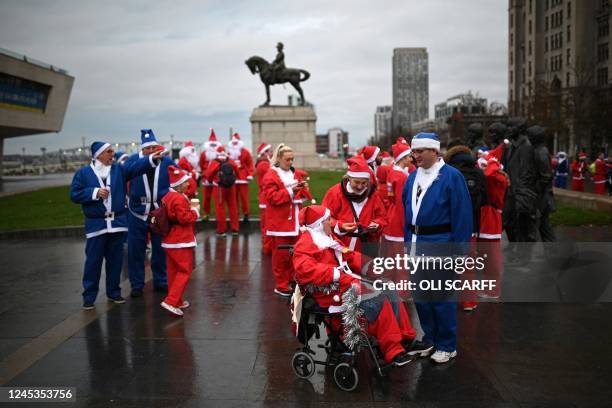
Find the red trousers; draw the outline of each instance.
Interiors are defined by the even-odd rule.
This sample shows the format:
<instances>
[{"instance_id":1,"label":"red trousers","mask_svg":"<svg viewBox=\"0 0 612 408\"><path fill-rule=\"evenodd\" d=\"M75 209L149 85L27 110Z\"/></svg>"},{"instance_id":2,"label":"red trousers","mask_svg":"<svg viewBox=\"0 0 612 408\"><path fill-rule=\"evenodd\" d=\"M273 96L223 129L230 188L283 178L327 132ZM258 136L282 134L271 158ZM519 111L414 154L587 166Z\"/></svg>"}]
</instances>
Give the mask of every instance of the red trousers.
<instances>
[{"instance_id":1,"label":"red trousers","mask_svg":"<svg viewBox=\"0 0 612 408\"><path fill-rule=\"evenodd\" d=\"M235 186L229 187L223 187L213 186L213 193L215 204L215 208L217 223L216 233L225 233L227 229L226 213L225 206L227 205L229 211L230 225L232 232L239 232L239 227L238 210L236 200Z\"/></svg>"},{"instance_id":2,"label":"red trousers","mask_svg":"<svg viewBox=\"0 0 612 408\"><path fill-rule=\"evenodd\" d=\"M574 179L573 177L571 186L573 191L585 192L584 191L584 179Z\"/></svg>"},{"instance_id":3,"label":"red trousers","mask_svg":"<svg viewBox=\"0 0 612 408\"><path fill-rule=\"evenodd\" d=\"M594 185L593 192L596 194L601 195L605 195L606 193L606 179L605 175L601 176L597 175L593 175L593 181Z\"/></svg>"},{"instance_id":4,"label":"red trousers","mask_svg":"<svg viewBox=\"0 0 612 408\"><path fill-rule=\"evenodd\" d=\"M262 238L262 252L265 254L270 254L272 251L272 238L266 234L266 208L260 208L260 227Z\"/></svg>"},{"instance_id":5,"label":"red trousers","mask_svg":"<svg viewBox=\"0 0 612 408\"><path fill-rule=\"evenodd\" d=\"M400 343L403 337L398 322L391 306L388 300L385 300L377 319L373 322L368 322L368 333L376 338L378 341L386 362L389 363L400 353L405 351L403 347ZM400 310L404 309L400 306Z\"/></svg>"},{"instance_id":6,"label":"red trousers","mask_svg":"<svg viewBox=\"0 0 612 408\"><path fill-rule=\"evenodd\" d=\"M202 191L202 203L203 207L202 216L209 215L211 211L211 199L213 192L213 186L203 186Z\"/></svg>"},{"instance_id":7,"label":"red trousers","mask_svg":"<svg viewBox=\"0 0 612 408\"><path fill-rule=\"evenodd\" d=\"M293 245L297 242L298 236L288 236L284 237L272 236L272 268L275 281L275 289L283 291L290 291L290 282L294 280L294 269L291 256L288 249L278 249L278 245L289 244Z\"/></svg>"},{"instance_id":8,"label":"red trousers","mask_svg":"<svg viewBox=\"0 0 612 408\"><path fill-rule=\"evenodd\" d=\"M183 302L183 295L185 288L193 269L193 263L194 247L187 248L164 248L166 255L166 260L168 279L168 293L164 301L168 304L177 307L181 306Z\"/></svg>"},{"instance_id":9,"label":"red trousers","mask_svg":"<svg viewBox=\"0 0 612 408\"><path fill-rule=\"evenodd\" d=\"M243 183L238 183L234 186L236 186L236 193L237 199L239 203L243 214L245 215L249 215L249 183L241 184Z\"/></svg>"}]
</instances>

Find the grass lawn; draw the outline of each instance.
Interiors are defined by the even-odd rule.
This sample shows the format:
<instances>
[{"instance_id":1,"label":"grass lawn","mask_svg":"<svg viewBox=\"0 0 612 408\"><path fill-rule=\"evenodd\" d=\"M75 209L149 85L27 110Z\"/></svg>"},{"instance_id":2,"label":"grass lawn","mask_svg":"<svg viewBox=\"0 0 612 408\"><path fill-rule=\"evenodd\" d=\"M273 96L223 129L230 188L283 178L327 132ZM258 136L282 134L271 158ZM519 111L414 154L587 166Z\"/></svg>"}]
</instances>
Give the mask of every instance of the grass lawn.
<instances>
[{"instance_id":1,"label":"grass lawn","mask_svg":"<svg viewBox=\"0 0 612 408\"><path fill-rule=\"evenodd\" d=\"M71 202L69 198L69 186L42 189L34 192L23 193L0 198L0 231L10 231L26 229L40 229L83 224L83 217L80 206ZM328 188L339 181L345 172L339 171L311 171L309 184L313 196L320 202ZM252 216L259 216L259 211L257 192L257 183L253 181L250 185L250 207Z\"/></svg>"},{"instance_id":2,"label":"grass lawn","mask_svg":"<svg viewBox=\"0 0 612 408\"><path fill-rule=\"evenodd\" d=\"M0 198L0 231L9 231L25 229L39 229L83 224L83 216L79 205L73 204L69 198L69 186L63 187L53 187L33 192L18 194ZM559 206L552 218L553 225L566 225L570 226L589 225L612 225L612 214L598 211L563 206ZM344 171L311 171L309 185L314 198L320 203L327 190L341 179ZM250 186L250 204L252 216L257 216L259 212L257 197L257 185L254 181Z\"/></svg>"}]
</instances>

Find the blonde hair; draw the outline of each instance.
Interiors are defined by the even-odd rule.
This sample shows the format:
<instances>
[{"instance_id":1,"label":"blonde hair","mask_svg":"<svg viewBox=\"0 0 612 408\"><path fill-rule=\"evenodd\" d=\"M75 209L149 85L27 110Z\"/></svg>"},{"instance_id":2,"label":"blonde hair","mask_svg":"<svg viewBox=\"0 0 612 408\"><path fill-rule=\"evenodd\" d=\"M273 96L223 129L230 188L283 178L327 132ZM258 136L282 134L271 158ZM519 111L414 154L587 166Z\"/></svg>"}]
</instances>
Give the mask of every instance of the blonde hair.
<instances>
[{"instance_id":1,"label":"blonde hair","mask_svg":"<svg viewBox=\"0 0 612 408\"><path fill-rule=\"evenodd\" d=\"M293 150L290 146L283 144L285 143L281 143L275 148L273 156L273 163L274 165L278 165L281 157L284 153L289 152L293 152Z\"/></svg>"}]
</instances>

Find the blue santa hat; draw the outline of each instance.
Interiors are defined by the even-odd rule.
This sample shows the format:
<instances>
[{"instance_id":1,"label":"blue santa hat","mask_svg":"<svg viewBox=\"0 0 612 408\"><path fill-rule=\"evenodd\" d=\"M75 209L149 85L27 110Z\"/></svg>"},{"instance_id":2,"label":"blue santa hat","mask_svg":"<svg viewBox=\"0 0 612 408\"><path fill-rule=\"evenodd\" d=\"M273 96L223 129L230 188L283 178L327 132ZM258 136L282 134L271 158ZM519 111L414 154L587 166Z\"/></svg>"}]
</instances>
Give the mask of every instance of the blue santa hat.
<instances>
[{"instance_id":1,"label":"blue santa hat","mask_svg":"<svg viewBox=\"0 0 612 408\"><path fill-rule=\"evenodd\" d=\"M484 154L488 152L489 152L489 148L486 146L482 146L478 148L478 153L479 155Z\"/></svg>"},{"instance_id":2,"label":"blue santa hat","mask_svg":"<svg viewBox=\"0 0 612 408\"><path fill-rule=\"evenodd\" d=\"M440 151L440 143L437 134L433 133L419 133L413 137L411 144L411 150L422 149L432 149Z\"/></svg>"},{"instance_id":3,"label":"blue santa hat","mask_svg":"<svg viewBox=\"0 0 612 408\"><path fill-rule=\"evenodd\" d=\"M151 146L155 146L159 144L158 143L152 130L153 129L141 129L141 149Z\"/></svg>"},{"instance_id":4,"label":"blue santa hat","mask_svg":"<svg viewBox=\"0 0 612 408\"><path fill-rule=\"evenodd\" d=\"M96 141L92 143L91 147L92 159L95 159L94 160L103 152L112 145L108 144L110 143L100 141Z\"/></svg>"},{"instance_id":5,"label":"blue santa hat","mask_svg":"<svg viewBox=\"0 0 612 408\"><path fill-rule=\"evenodd\" d=\"M121 151L117 151L114 156L115 160L115 162L119 162L121 161L123 157L128 157L128 154Z\"/></svg>"}]
</instances>

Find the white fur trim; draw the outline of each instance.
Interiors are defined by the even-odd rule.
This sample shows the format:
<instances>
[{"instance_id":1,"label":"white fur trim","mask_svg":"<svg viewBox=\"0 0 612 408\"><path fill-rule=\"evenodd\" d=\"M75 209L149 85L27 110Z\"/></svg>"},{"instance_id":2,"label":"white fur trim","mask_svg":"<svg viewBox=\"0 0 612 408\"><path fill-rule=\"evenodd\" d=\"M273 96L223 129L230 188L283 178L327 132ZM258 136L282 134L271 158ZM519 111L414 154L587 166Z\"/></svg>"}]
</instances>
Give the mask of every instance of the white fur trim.
<instances>
[{"instance_id":1,"label":"white fur trim","mask_svg":"<svg viewBox=\"0 0 612 408\"><path fill-rule=\"evenodd\" d=\"M262 155L267 151L273 147L269 144L265 144L267 145L258 153L258 157Z\"/></svg>"},{"instance_id":2,"label":"white fur trim","mask_svg":"<svg viewBox=\"0 0 612 408\"><path fill-rule=\"evenodd\" d=\"M152 142L146 142L141 145L141 149L143 149L150 146L155 146L159 144L155 141L150 141Z\"/></svg>"},{"instance_id":3,"label":"white fur trim","mask_svg":"<svg viewBox=\"0 0 612 408\"><path fill-rule=\"evenodd\" d=\"M186 248L193 247L197 247L197 243L194 239L194 241L186 243L173 243L175 244L167 243L163 243L162 242L161 247L165 248L174 249Z\"/></svg>"},{"instance_id":4,"label":"white fur trim","mask_svg":"<svg viewBox=\"0 0 612 408\"><path fill-rule=\"evenodd\" d=\"M101 188L94 188L92 196L92 200L96 200L98 199L97 194L100 189Z\"/></svg>"},{"instance_id":5,"label":"white fur trim","mask_svg":"<svg viewBox=\"0 0 612 408\"><path fill-rule=\"evenodd\" d=\"M95 151L93 155L93 159L95 159L104 151L109 147L112 146L108 143L104 143L99 149Z\"/></svg>"},{"instance_id":6,"label":"white fur trim","mask_svg":"<svg viewBox=\"0 0 612 408\"><path fill-rule=\"evenodd\" d=\"M356 172L348 171L347 174L347 176L357 178L364 178L369 180L370 178L370 173L368 172Z\"/></svg>"},{"instance_id":7,"label":"white fur trim","mask_svg":"<svg viewBox=\"0 0 612 408\"><path fill-rule=\"evenodd\" d=\"M380 147L376 147L376 148L372 156L368 159L367 158L367 163L371 163L371 162L375 161L376 157L379 155L380 151Z\"/></svg>"},{"instance_id":8,"label":"white fur trim","mask_svg":"<svg viewBox=\"0 0 612 408\"><path fill-rule=\"evenodd\" d=\"M410 154L411 153L411 149L408 149L400 153L398 157L394 159L396 163L397 162L398 162L406 156Z\"/></svg>"},{"instance_id":9,"label":"white fur trim","mask_svg":"<svg viewBox=\"0 0 612 408\"><path fill-rule=\"evenodd\" d=\"M411 148L412 150L421 149L434 149L438 151L440 151L440 142L432 139L426 138L414 138L412 139Z\"/></svg>"},{"instance_id":10,"label":"white fur trim","mask_svg":"<svg viewBox=\"0 0 612 408\"><path fill-rule=\"evenodd\" d=\"M404 237L400 237L392 236L385 234L384 233L384 237L387 241L396 242L402 242L404 241Z\"/></svg>"},{"instance_id":11,"label":"white fur trim","mask_svg":"<svg viewBox=\"0 0 612 408\"><path fill-rule=\"evenodd\" d=\"M326 208L324 215L322 217L318 219L314 222L310 224L305 224L306 227L314 229L316 227L321 223L328 219L329 218L331 214L329 209Z\"/></svg>"},{"instance_id":12,"label":"white fur trim","mask_svg":"<svg viewBox=\"0 0 612 408\"><path fill-rule=\"evenodd\" d=\"M189 180L191 176L188 174L184 174L184 176L178 181L174 183L171 183L170 186L171 187L173 188L178 186Z\"/></svg>"}]
</instances>

